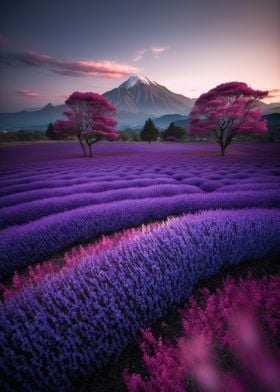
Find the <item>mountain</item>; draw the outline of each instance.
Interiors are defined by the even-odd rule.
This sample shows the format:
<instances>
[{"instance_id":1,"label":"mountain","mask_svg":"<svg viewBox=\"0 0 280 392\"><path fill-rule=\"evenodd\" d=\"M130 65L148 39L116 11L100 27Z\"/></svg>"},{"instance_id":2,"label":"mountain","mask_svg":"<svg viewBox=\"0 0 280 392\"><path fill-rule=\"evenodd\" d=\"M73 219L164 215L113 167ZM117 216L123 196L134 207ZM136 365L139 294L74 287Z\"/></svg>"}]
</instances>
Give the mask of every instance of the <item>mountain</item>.
<instances>
[{"instance_id":1,"label":"mountain","mask_svg":"<svg viewBox=\"0 0 280 392\"><path fill-rule=\"evenodd\" d=\"M275 113L280 113L280 104L279 102L275 103L268 103L268 104L261 101L259 101L258 104L258 106L262 111L264 115Z\"/></svg>"},{"instance_id":2,"label":"mountain","mask_svg":"<svg viewBox=\"0 0 280 392\"><path fill-rule=\"evenodd\" d=\"M268 104L263 110L264 114L275 114L275 113L279 114L280 112L280 104L278 103L273 103L275 104L271 103L273 104Z\"/></svg>"},{"instance_id":3,"label":"mountain","mask_svg":"<svg viewBox=\"0 0 280 392\"><path fill-rule=\"evenodd\" d=\"M29 111L24 110L20 112L14 113L0 113L0 129L30 129L45 130L50 122L54 122L55 121L62 116L64 109L65 111L66 106L64 105L55 106L50 103L41 109Z\"/></svg>"},{"instance_id":4,"label":"mountain","mask_svg":"<svg viewBox=\"0 0 280 392\"><path fill-rule=\"evenodd\" d=\"M132 126L134 122L134 126L142 126L144 121L149 117L161 116L171 113L177 113L183 115L187 115L193 106L193 102L191 99L179 94L177 94L169 90L165 87L145 77L136 76L132 76L118 87L103 94L117 109L117 119L120 125Z\"/></svg>"},{"instance_id":5,"label":"mountain","mask_svg":"<svg viewBox=\"0 0 280 392\"><path fill-rule=\"evenodd\" d=\"M154 118L153 121L156 127L162 130L166 129L170 124L172 122L174 122L174 124L179 126L181 126L177 124L183 124L183 127L186 127L188 116L184 116L179 114L169 114L156 118Z\"/></svg>"}]
</instances>

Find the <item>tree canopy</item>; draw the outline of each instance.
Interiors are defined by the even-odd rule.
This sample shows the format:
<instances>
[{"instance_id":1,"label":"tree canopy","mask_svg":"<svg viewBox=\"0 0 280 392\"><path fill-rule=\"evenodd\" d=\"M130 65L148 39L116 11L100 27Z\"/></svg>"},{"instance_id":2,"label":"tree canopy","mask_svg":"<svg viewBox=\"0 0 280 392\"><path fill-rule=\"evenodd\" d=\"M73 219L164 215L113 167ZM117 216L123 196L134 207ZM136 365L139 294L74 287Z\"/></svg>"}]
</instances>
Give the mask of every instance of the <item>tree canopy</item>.
<instances>
[{"instance_id":1,"label":"tree canopy","mask_svg":"<svg viewBox=\"0 0 280 392\"><path fill-rule=\"evenodd\" d=\"M171 122L168 128L163 132L163 136L164 140L170 140L168 141L177 140L182 140L186 134L186 132L184 128L177 126L176 126L174 122Z\"/></svg>"},{"instance_id":2,"label":"tree canopy","mask_svg":"<svg viewBox=\"0 0 280 392\"><path fill-rule=\"evenodd\" d=\"M198 98L190 115L190 134L201 134L210 132L213 134L221 148L221 155L224 155L226 148L231 142L234 136L238 133L246 133L267 132L266 121L261 119L263 113L258 106L258 101L267 96L268 91L254 90L245 83L239 82L228 82L220 85L203 94Z\"/></svg>"},{"instance_id":3,"label":"tree canopy","mask_svg":"<svg viewBox=\"0 0 280 392\"><path fill-rule=\"evenodd\" d=\"M85 93L77 92L73 92L65 102L69 109L63 112L67 119L63 119L55 121L54 128L56 133L71 136L77 136L83 151L83 156L86 156L86 151L84 141L87 145L89 150L89 156L93 157L92 148L92 144L98 142L102 137L111 140L115 140L119 135L115 128L116 122L112 117L115 112L115 108L112 104L108 102L106 98L99 94L90 92Z\"/></svg>"}]
</instances>

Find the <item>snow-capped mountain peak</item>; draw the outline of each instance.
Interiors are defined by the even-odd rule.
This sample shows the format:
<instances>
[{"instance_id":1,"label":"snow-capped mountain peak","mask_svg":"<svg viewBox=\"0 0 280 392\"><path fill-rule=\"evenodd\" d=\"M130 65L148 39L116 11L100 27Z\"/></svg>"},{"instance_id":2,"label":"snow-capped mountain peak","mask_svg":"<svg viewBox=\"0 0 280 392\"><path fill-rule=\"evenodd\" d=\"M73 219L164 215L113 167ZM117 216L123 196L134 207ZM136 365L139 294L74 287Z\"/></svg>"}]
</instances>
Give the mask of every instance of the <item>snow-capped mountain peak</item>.
<instances>
[{"instance_id":1,"label":"snow-capped mountain peak","mask_svg":"<svg viewBox=\"0 0 280 392\"><path fill-rule=\"evenodd\" d=\"M179 94L174 93L163 86L153 81L146 77L140 76L132 76L121 84L118 88L108 91L103 94L112 104L116 106L118 113L126 112L129 113L144 113L148 116L161 116L161 115L173 113L185 115L190 111L193 106L192 100Z\"/></svg>"},{"instance_id":2,"label":"snow-capped mountain peak","mask_svg":"<svg viewBox=\"0 0 280 392\"><path fill-rule=\"evenodd\" d=\"M133 87L139 84L143 84L148 85L154 84L153 83L150 79L146 77L138 76L137 75L131 77L119 86L119 88L124 88L128 89Z\"/></svg>"}]
</instances>

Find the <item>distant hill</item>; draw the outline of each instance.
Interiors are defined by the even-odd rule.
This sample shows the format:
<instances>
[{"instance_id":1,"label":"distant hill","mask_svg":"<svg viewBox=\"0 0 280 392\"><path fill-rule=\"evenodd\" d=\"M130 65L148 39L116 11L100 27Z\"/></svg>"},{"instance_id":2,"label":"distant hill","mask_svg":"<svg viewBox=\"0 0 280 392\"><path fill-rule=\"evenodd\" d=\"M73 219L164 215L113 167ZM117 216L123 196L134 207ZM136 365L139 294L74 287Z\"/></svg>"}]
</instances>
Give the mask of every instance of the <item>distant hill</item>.
<instances>
[{"instance_id":1,"label":"distant hill","mask_svg":"<svg viewBox=\"0 0 280 392\"><path fill-rule=\"evenodd\" d=\"M267 105L269 106L265 108L263 112L268 115L269 114L280 114L280 105L278 104L274 106L274 104L270 104L273 106Z\"/></svg>"},{"instance_id":2,"label":"distant hill","mask_svg":"<svg viewBox=\"0 0 280 392\"><path fill-rule=\"evenodd\" d=\"M185 118L187 119L176 120L175 123L176 126L184 128L187 128L189 124L189 117Z\"/></svg>"},{"instance_id":3,"label":"distant hill","mask_svg":"<svg viewBox=\"0 0 280 392\"><path fill-rule=\"evenodd\" d=\"M261 101L259 102L259 106L262 110L264 114L264 115L269 114L276 113L280 113L280 103L273 103L267 104Z\"/></svg>"},{"instance_id":4,"label":"distant hill","mask_svg":"<svg viewBox=\"0 0 280 392\"><path fill-rule=\"evenodd\" d=\"M0 128L5 130L14 129L28 129L45 130L51 121L53 122L62 116L66 106L64 105L55 106L50 103L41 109L29 111L23 111L15 113L9 113L5 114L0 112Z\"/></svg>"},{"instance_id":5,"label":"distant hill","mask_svg":"<svg viewBox=\"0 0 280 392\"><path fill-rule=\"evenodd\" d=\"M169 114L156 118L154 118L153 121L157 128L161 129L162 130L167 128L170 124L172 122L179 126L178 123L182 123L184 128L187 123L188 116L184 116L179 114Z\"/></svg>"}]
</instances>

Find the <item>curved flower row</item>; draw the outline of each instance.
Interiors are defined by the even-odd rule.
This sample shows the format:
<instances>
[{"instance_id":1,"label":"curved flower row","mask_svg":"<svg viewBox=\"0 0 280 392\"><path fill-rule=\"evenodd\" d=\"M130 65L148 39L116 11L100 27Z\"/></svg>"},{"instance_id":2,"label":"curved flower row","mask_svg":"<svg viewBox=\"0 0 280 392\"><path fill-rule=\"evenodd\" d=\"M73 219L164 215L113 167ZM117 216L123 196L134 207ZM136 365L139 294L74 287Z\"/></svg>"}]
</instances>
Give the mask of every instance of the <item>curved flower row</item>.
<instances>
[{"instance_id":1,"label":"curved flower row","mask_svg":"<svg viewBox=\"0 0 280 392\"><path fill-rule=\"evenodd\" d=\"M72 379L79 374L91 371L96 367L105 365L109 359L118 354L139 330L164 315L169 308L185 299L191 292L196 282L219 271L221 267L226 267L247 259L262 257L269 252L280 252L280 210L249 209L236 211L214 211L174 218L114 248L94 256L85 257L81 262L34 287L27 288L20 293L4 303L0 304L0 349L3 354L0 360L0 371L3 375L2 388L9 390L20 386L21 390L62 391L70 387Z\"/></svg>"},{"instance_id":2,"label":"curved flower row","mask_svg":"<svg viewBox=\"0 0 280 392\"><path fill-rule=\"evenodd\" d=\"M137 226L152 220L160 220L172 215L176 215L210 209L227 209L253 207L280 207L279 193L275 190L265 192L248 192L213 194L204 194L182 195L134 200L125 200L93 206L88 206L48 216L24 225L14 226L1 231L0 244L0 277L4 278L18 269L32 264L37 261L53 256L56 252L83 241L90 240L101 234L111 233L119 230Z\"/></svg>"},{"instance_id":3,"label":"curved flower row","mask_svg":"<svg viewBox=\"0 0 280 392\"><path fill-rule=\"evenodd\" d=\"M149 198L202 193L203 191L197 186L182 184L161 184L136 188L128 186L126 189L119 189L101 192L84 192L61 196L59 193L54 197L45 197L43 190L42 192L42 199L24 202L13 205L0 209L0 230L4 229L10 226L28 223L46 216L69 210L86 206L125 200L133 200ZM277 183L269 183L255 184L245 184L222 186L217 190L219 197L223 197L222 193L246 191L253 192L263 191L263 192L280 190L280 185ZM209 189L213 185L209 182L204 184L204 189Z\"/></svg>"},{"instance_id":4,"label":"curved flower row","mask_svg":"<svg viewBox=\"0 0 280 392\"><path fill-rule=\"evenodd\" d=\"M60 196L59 193L56 197L44 198L7 207L4 209L0 210L0 230L13 225L28 223L29 221L40 219L41 217L90 205L94 205L111 202L130 199L130 200L154 197L172 196L175 195L180 194L203 193L200 189L194 186L188 185L175 185L171 184L167 185L158 184L158 185L142 187L137 188L128 186L127 188L102 192L90 193L92 192L71 194L71 195Z\"/></svg>"},{"instance_id":5,"label":"curved flower row","mask_svg":"<svg viewBox=\"0 0 280 392\"><path fill-rule=\"evenodd\" d=\"M121 243L119 242L125 242L141 234L151 231L152 228L160 226L161 222L156 222L148 225L143 225L138 228L133 228L121 231L107 236L103 236L92 243L85 245L80 245L66 251L64 255L63 260L58 263L53 260L48 260L43 262L28 266L27 270L20 272L22 273L15 272L10 283L8 281L5 285L0 283L0 291L5 301L15 295L26 287L37 285L45 279L60 272L68 268L71 268L88 256L94 257L107 250L111 249Z\"/></svg>"},{"instance_id":6,"label":"curved flower row","mask_svg":"<svg viewBox=\"0 0 280 392\"><path fill-rule=\"evenodd\" d=\"M70 195L80 193L88 193L86 192L94 193L117 190L126 189L130 187L134 187L139 188L151 186L169 184L167 185L177 184L176 180L167 177L163 179L159 178L149 179L151 178L139 178L136 180L122 180L118 179L112 183L104 181L96 183L92 182L88 182L80 184L72 185L56 188L48 187L47 184L42 188L38 187L37 189L22 191L18 190L17 192L1 196L0 199L1 206L5 207L36 200L47 199L53 197Z\"/></svg>"}]
</instances>

